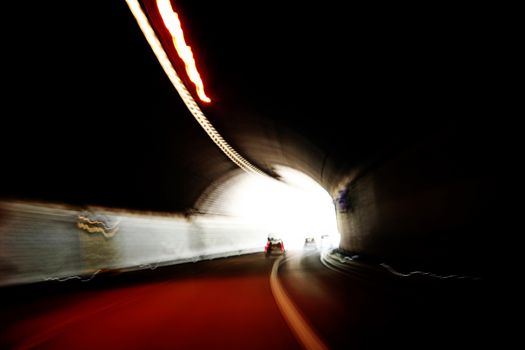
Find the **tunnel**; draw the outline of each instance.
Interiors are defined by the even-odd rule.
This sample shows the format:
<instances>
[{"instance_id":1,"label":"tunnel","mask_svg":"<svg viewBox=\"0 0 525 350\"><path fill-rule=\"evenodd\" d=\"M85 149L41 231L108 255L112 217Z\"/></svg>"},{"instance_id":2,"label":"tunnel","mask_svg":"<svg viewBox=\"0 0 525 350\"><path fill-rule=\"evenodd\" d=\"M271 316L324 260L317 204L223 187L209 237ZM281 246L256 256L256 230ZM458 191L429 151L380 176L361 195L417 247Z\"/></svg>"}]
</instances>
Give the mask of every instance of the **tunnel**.
<instances>
[{"instance_id":1,"label":"tunnel","mask_svg":"<svg viewBox=\"0 0 525 350\"><path fill-rule=\"evenodd\" d=\"M467 31L459 9L446 27L439 26L440 10L417 19L400 9L390 9L352 8L348 16L336 6L319 11L305 7L259 4L255 7L220 4L192 7L189 2L179 1L178 10L186 16L187 41L191 43L213 103L201 106L204 113L233 148L271 177L276 166L286 166L305 173L321 185L334 199L343 250L372 259L388 260L410 265L483 275L490 271L486 257L499 250L495 234L499 229L506 147L506 130L500 121L481 117L494 114L499 99L491 85L491 70L481 71L489 56L482 56L481 34L470 36L467 44L463 45ZM35 5L36 11L24 14L25 25L41 32L42 41L21 34L9 37L12 48L6 56L9 113L3 128L4 167L2 197L162 212L192 213L199 210L197 203L209 187L234 175L240 170L208 138L182 103L156 59L125 3L113 2L101 8L93 5L75 9L76 17L63 14L70 11L51 4ZM170 56L176 56L154 8L154 2L144 1L142 5Z\"/></svg>"},{"instance_id":2,"label":"tunnel","mask_svg":"<svg viewBox=\"0 0 525 350\"><path fill-rule=\"evenodd\" d=\"M506 90L502 88L497 38L475 10L469 7L344 4L332 0L314 6L303 2L253 1L242 3L222 2L172 1L211 103L200 102L154 0L137 1L171 64L209 122L233 150L260 172L248 175L212 141L184 103L125 1L62 4L39 1L26 12L23 4L9 3L7 11L14 19L4 43L4 113L0 141L3 152L0 195L0 267L5 279L1 284L35 282L31 270L41 277L40 259L50 259L46 273L63 278L86 271L85 279L103 271L153 267L152 263L167 262L182 243L190 247L179 263L223 255L260 252L270 229L261 224L229 223L224 236L215 236L205 221L212 217L233 217L227 209L238 180L254 177L286 185L286 171L300 173L321 187L329 197L339 253L364 263L394 267L399 271L423 271L441 276L458 276L486 280L500 279L515 256L509 253L515 237L508 228L509 195L517 185L509 166L516 164L514 128L506 120ZM120 226L134 228L127 238L108 239L113 226L83 215L94 208L127 215ZM39 218L53 208L57 211L44 224L74 217L81 229L73 235L57 230L29 227L28 212ZM24 268L18 268L16 257L31 255L35 259L34 251L43 254ZM58 255L41 245L49 236L64 248ZM183 239L171 241L162 227L180 227ZM261 245L243 244L242 231L260 239ZM89 262L76 259L88 250L97 252ZM139 234L151 230L148 243ZM211 255L202 255L203 245L211 249ZM26 238L16 240L16 229Z\"/></svg>"}]
</instances>

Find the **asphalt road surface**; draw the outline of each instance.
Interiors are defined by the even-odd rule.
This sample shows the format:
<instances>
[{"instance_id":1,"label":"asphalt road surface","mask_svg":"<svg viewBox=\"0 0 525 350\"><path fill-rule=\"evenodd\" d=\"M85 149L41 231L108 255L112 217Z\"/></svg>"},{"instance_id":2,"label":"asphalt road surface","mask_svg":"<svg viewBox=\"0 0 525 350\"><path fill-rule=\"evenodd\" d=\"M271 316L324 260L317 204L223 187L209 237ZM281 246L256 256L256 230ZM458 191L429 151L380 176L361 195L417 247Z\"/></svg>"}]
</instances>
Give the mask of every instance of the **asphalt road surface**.
<instances>
[{"instance_id":1,"label":"asphalt road surface","mask_svg":"<svg viewBox=\"0 0 525 350\"><path fill-rule=\"evenodd\" d=\"M88 282L73 279L64 282L50 281L41 284L1 288L0 340L2 349L286 349L317 348L341 349L430 348L469 348L494 343L494 321L487 287L483 281L460 281L399 277L378 269L357 268L345 274L329 269L320 262L318 251L289 253L284 259L277 257L266 258L262 253L178 265L134 272L100 274ZM320 344L306 343L297 334L297 321L290 317L286 303L297 311L297 315ZM276 282L288 299L283 301L276 294ZM277 270L274 263L280 263Z\"/></svg>"}]
</instances>

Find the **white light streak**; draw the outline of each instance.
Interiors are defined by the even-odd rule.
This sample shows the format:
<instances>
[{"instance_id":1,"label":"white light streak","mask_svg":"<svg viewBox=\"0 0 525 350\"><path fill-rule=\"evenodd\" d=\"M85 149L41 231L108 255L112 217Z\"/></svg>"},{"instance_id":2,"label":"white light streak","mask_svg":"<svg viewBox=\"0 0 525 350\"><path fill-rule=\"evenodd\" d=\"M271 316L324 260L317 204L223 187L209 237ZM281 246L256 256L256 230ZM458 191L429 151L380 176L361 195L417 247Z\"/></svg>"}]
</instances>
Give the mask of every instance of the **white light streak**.
<instances>
[{"instance_id":1,"label":"white light streak","mask_svg":"<svg viewBox=\"0 0 525 350\"><path fill-rule=\"evenodd\" d=\"M227 157L243 170L247 172L262 175L266 175L264 172L252 164L243 157L234 149L230 146L208 120L185 86L175 70L142 9L137 0L126 0L127 3L138 24L162 67L189 110L201 126L213 141Z\"/></svg>"},{"instance_id":2,"label":"white light streak","mask_svg":"<svg viewBox=\"0 0 525 350\"><path fill-rule=\"evenodd\" d=\"M205 94L202 80L196 66L191 47L186 44L180 20L177 13L173 9L170 0L157 0L157 5L162 18L166 27L172 36L174 45L179 56L184 61L187 74L190 79L195 85L197 90L197 94L202 101L207 103L211 102L210 98Z\"/></svg>"}]
</instances>

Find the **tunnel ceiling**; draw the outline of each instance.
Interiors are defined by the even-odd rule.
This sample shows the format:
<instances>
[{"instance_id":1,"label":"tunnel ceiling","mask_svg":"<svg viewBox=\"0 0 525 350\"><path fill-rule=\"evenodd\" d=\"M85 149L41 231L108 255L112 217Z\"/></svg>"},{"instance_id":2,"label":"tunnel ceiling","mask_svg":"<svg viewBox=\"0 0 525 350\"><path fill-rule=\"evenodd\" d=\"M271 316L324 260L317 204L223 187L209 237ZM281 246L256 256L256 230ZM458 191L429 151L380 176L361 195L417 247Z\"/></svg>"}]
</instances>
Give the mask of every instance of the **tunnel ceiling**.
<instances>
[{"instance_id":1,"label":"tunnel ceiling","mask_svg":"<svg viewBox=\"0 0 525 350\"><path fill-rule=\"evenodd\" d=\"M399 149L451 130L465 131L464 110L484 100L487 77L479 74L485 62L481 44L485 33L473 30L474 20L461 8L410 8L351 5L343 2L329 1L314 5L298 1L264 1L232 2L186 0L174 1L212 103L201 107L206 115L228 142L250 161L268 171L277 163L304 171L330 189L347 174ZM8 198L22 198L160 211L177 211L190 209L204 189L215 181L238 170L207 137L188 111L158 63L124 0L99 3L70 2L66 5L53 2L39 2L28 7L14 1L5 12L12 18L4 47L4 107L2 132L3 166L1 195Z\"/></svg>"}]
</instances>

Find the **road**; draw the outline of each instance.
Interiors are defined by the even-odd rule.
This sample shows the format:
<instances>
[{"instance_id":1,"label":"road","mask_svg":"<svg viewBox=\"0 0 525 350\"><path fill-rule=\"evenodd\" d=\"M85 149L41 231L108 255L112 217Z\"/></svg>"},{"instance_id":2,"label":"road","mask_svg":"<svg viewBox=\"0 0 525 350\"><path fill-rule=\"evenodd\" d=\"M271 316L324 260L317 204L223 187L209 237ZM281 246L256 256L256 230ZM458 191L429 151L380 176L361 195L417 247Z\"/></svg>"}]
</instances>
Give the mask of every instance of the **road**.
<instances>
[{"instance_id":1,"label":"road","mask_svg":"<svg viewBox=\"0 0 525 350\"><path fill-rule=\"evenodd\" d=\"M270 278L277 257L266 258L258 253L233 257L124 273L100 274L88 282L73 280L62 282L52 281L36 285L2 288L1 302L2 314L0 338L3 349L235 349L300 349L306 346L296 334L281 300L275 297L275 289ZM487 297L485 287L478 282L403 279L380 270L355 269L355 273L343 275L327 268L320 262L319 251L304 253L289 253L274 272L274 278L286 294L287 300L325 348L342 349L374 349L388 347L418 348L467 347L484 344L492 340L487 326L490 319L486 304L480 304Z\"/></svg>"}]
</instances>

